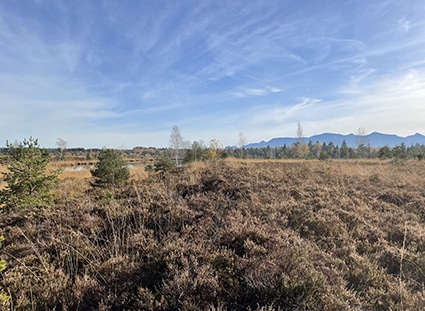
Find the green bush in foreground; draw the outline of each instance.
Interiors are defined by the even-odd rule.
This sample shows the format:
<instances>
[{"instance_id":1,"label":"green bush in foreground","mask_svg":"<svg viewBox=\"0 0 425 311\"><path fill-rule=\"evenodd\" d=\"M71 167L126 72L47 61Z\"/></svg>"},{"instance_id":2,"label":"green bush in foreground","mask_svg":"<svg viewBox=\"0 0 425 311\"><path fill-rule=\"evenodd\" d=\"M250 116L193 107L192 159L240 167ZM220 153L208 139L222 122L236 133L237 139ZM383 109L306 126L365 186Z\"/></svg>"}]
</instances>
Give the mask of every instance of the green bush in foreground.
<instances>
[{"instance_id":1,"label":"green bush in foreground","mask_svg":"<svg viewBox=\"0 0 425 311\"><path fill-rule=\"evenodd\" d=\"M127 162L122 159L119 151L112 149L103 149L100 153L98 157L99 162L96 165L95 169L90 172L96 179L96 185L103 186L115 186L120 184L124 182L129 179L130 174Z\"/></svg>"},{"instance_id":2,"label":"green bush in foreground","mask_svg":"<svg viewBox=\"0 0 425 311\"><path fill-rule=\"evenodd\" d=\"M47 166L49 162L49 156L48 152L40 147L37 139L31 138L25 139L18 145L6 143L8 150L7 163L8 161L8 172L4 174L4 180L7 184L6 188L0 191L0 205L4 204L6 211L18 208L24 209L34 207L38 205L53 205L53 195L51 191L57 184L58 171L51 173L47 172Z\"/></svg>"}]
</instances>

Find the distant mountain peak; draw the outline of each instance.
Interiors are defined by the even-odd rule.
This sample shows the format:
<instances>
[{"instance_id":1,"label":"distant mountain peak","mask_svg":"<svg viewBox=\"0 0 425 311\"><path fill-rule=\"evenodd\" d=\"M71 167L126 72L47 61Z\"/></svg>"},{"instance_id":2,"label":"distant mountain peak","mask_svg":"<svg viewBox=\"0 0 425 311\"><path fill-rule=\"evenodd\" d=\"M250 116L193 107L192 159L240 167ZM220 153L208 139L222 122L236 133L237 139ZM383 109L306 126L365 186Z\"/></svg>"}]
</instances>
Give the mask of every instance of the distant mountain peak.
<instances>
[{"instance_id":1,"label":"distant mountain peak","mask_svg":"<svg viewBox=\"0 0 425 311\"><path fill-rule=\"evenodd\" d=\"M419 144L425 145L425 136L419 133L417 133L404 137L393 134L385 134L377 132L373 132L364 136L364 141L372 146L372 147L379 148L386 146L393 147L402 143L408 146ZM345 141L349 147L357 148L356 141L357 135L353 134L322 133L322 134L315 135L308 137L303 137L305 143L311 141L313 144L317 142L329 144L331 142L335 145L341 146L342 142ZM268 141L262 141L258 143L251 143L244 146L247 148L280 147L284 145L290 146L298 141L298 139L293 137L282 137L278 138L273 138Z\"/></svg>"}]
</instances>

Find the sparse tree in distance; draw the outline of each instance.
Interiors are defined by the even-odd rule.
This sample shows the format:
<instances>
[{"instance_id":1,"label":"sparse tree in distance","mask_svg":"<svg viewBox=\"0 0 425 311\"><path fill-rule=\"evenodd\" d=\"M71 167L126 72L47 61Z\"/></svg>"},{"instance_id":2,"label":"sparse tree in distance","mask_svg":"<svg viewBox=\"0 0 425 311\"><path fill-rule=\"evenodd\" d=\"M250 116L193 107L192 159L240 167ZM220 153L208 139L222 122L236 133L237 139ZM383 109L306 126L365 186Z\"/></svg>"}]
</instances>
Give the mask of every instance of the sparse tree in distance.
<instances>
[{"instance_id":1,"label":"sparse tree in distance","mask_svg":"<svg viewBox=\"0 0 425 311\"><path fill-rule=\"evenodd\" d=\"M175 161L176 165L179 165L180 151L183 148L184 142L181 132L178 126L174 125L171 132L169 140L170 146L172 148Z\"/></svg>"},{"instance_id":2,"label":"sparse tree in distance","mask_svg":"<svg viewBox=\"0 0 425 311\"><path fill-rule=\"evenodd\" d=\"M393 156L398 160L406 160L408 156L407 151L406 145L402 142L401 144L397 145L393 148Z\"/></svg>"},{"instance_id":3,"label":"sparse tree in distance","mask_svg":"<svg viewBox=\"0 0 425 311\"><path fill-rule=\"evenodd\" d=\"M182 163L186 162L184 160L185 154L187 154L187 152L191 152L192 150L192 143L188 140L184 141L183 142L182 149L180 153L181 159L181 163Z\"/></svg>"},{"instance_id":4,"label":"sparse tree in distance","mask_svg":"<svg viewBox=\"0 0 425 311\"><path fill-rule=\"evenodd\" d=\"M367 143L366 131L364 127L362 126L357 129L355 137L356 137L355 141L356 143L358 154L360 158L362 158L365 152L365 148Z\"/></svg>"},{"instance_id":5,"label":"sparse tree in distance","mask_svg":"<svg viewBox=\"0 0 425 311\"><path fill-rule=\"evenodd\" d=\"M91 173L96 179L95 185L102 186L115 186L120 184L124 182L129 179L129 170L127 162L123 160L119 151L112 149L102 149L98 156L98 161L94 170L91 171Z\"/></svg>"},{"instance_id":6,"label":"sparse tree in distance","mask_svg":"<svg viewBox=\"0 0 425 311\"><path fill-rule=\"evenodd\" d=\"M303 129L299 121L298 120L297 129L297 141L293 146L293 150L296 156L301 159L306 158L309 152L309 146L304 143L304 140Z\"/></svg>"},{"instance_id":7,"label":"sparse tree in distance","mask_svg":"<svg viewBox=\"0 0 425 311\"><path fill-rule=\"evenodd\" d=\"M204 144L203 140L199 140L201 141L194 141L192 144L192 149L194 161L198 161L200 154L204 148Z\"/></svg>"},{"instance_id":8,"label":"sparse tree in distance","mask_svg":"<svg viewBox=\"0 0 425 311\"><path fill-rule=\"evenodd\" d=\"M320 153L318 159L322 161L328 160L329 158L329 154L323 151L320 151Z\"/></svg>"},{"instance_id":9,"label":"sparse tree in distance","mask_svg":"<svg viewBox=\"0 0 425 311\"><path fill-rule=\"evenodd\" d=\"M302 144L299 142L297 142L292 145L292 149L293 153L296 157L300 159L304 159L308 156L309 152L309 146L306 144Z\"/></svg>"},{"instance_id":10,"label":"sparse tree in distance","mask_svg":"<svg viewBox=\"0 0 425 311\"><path fill-rule=\"evenodd\" d=\"M315 145L312 148L312 152L313 152L315 157L320 158L320 157L322 150L322 145L321 143L317 141Z\"/></svg>"},{"instance_id":11,"label":"sparse tree in distance","mask_svg":"<svg viewBox=\"0 0 425 311\"><path fill-rule=\"evenodd\" d=\"M388 159L392 157L392 154L393 150L387 145L379 149L378 154L379 159Z\"/></svg>"},{"instance_id":12,"label":"sparse tree in distance","mask_svg":"<svg viewBox=\"0 0 425 311\"><path fill-rule=\"evenodd\" d=\"M240 155L242 159L244 156L244 151L246 143L246 138L243 132L240 132L239 135L239 139L238 144L240 151Z\"/></svg>"},{"instance_id":13,"label":"sparse tree in distance","mask_svg":"<svg viewBox=\"0 0 425 311\"><path fill-rule=\"evenodd\" d=\"M53 195L51 191L57 184L59 171L51 173L47 172L47 168L50 158L49 153L45 150L40 148L38 140L31 137L16 145L5 142L8 149L8 172L4 174L4 180L7 184L6 188L0 191L0 205L4 204L6 211L21 208L30 208L39 205L53 205Z\"/></svg>"},{"instance_id":14,"label":"sparse tree in distance","mask_svg":"<svg viewBox=\"0 0 425 311\"><path fill-rule=\"evenodd\" d=\"M59 160L63 160L64 156L64 153L67 147L67 141L66 141L59 137L56 141L56 145L58 146L59 156Z\"/></svg>"},{"instance_id":15,"label":"sparse tree in distance","mask_svg":"<svg viewBox=\"0 0 425 311\"><path fill-rule=\"evenodd\" d=\"M212 139L210 142L209 155L211 160L216 160L224 158L226 155L223 150L223 146L222 145L219 141L218 139Z\"/></svg>"},{"instance_id":16,"label":"sparse tree in distance","mask_svg":"<svg viewBox=\"0 0 425 311\"><path fill-rule=\"evenodd\" d=\"M344 159L350 158L349 157L349 148L345 140L344 139L341 145L340 152L340 157Z\"/></svg>"},{"instance_id":17,"label":"sparse tree in distance","mask_svg":"<svg viewBox=\"0 0 425 311\"><path fill-rule=\"evenodd\" d=\"M209 157L206 154L206 149L202 140L198 141L194 141L191 145L192 146L185 147L186 151L183 161L183 163L188 163L193 161L204 160Z\"/></svg>"},{"instance_id":18,"label":"sparse tree in distance","mask_svg":"<svg viewBox=\"0 0 425 311\"><path fill-rule=\"evenodd\" d=\"M300 123L300 121L298 121L297 126L297 142L298 142L302 145L304 144L304 140L303 129Z\"/></svg>"}]
</instances>

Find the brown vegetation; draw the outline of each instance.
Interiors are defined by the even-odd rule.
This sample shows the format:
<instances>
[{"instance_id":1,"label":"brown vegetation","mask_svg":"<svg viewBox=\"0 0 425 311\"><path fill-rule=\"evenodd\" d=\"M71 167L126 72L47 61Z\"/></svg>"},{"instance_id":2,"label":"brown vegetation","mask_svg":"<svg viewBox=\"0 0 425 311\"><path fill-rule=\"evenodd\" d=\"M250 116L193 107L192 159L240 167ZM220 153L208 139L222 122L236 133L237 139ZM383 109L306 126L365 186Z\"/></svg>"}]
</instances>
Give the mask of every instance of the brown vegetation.
<instances>
[{"instance_id":1,"label":"brown vegetation","mask_svg":"<svg viewBox=\"0 0 425 311\"><path fill-rule=\"evenodd\" d=\"M6 184L5 183L3 179L3 175L2 174L6 172L7 172L7 171L6 167L5 167L1 165L0 166L0 190L4 188Z\"/></svg>"},{"instance_id":2,"label":"brown vegetation","mask_svg":"<svg viewBox=\"0 0 425 311\"><path fill-rule=\"evenodd\" d=\"M295 310L421 310L425 300L425 163L421 162L317 161L228 161L221 163L179 167L173 171L134 179L126 187L112 191L92 189L71 178L62 180L55 208L42 207L1 215L0 232L6 239L0 254L9 263L0 283L12 297L9 307L15 310Z\"/></svg>"}]
</instances>

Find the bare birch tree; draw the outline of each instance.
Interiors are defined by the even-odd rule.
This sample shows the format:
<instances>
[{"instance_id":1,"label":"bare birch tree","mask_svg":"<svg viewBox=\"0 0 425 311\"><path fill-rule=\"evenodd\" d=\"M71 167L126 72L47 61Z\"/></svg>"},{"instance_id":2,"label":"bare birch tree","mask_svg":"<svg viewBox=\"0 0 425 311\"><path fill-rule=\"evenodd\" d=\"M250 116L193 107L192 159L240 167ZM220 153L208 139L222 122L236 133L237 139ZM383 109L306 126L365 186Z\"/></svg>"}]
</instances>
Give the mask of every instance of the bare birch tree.
<instances>
[{"instance_id":1,"label":"bare birch tree","mask_svg":"<svg viewBox=\"0 0 425 311\"><path fill-rule=\"evenodd\" d=\"M240 132L239 135L239 140L238 145L240 150L241 158L245 157L244 156L244 150L246 143L246 138L243 132Z\"/></svg>"},{"instance_id":2,"label":"bare birch tree","mask_svg":"<svg viewBox=\"0 0 425 311\"><path fill-rule=\"evenodd\" d=\"M67 147L67 141L59 137L56 141L56 145L58 146L59 155L59 159L62 160L63 160L64 156L64 153Z\"/></svg>"},{"instance_id":3,"label":"bare birch tree","mask_svg":"<svg viewBox=\"0 0 425 311\"><path fill-rule=\"evenodd\" d=\"M176 165L179 165L180 151L183 148L184 142L181 132L178 126L174 125L169 139L170 147L172 148L173 152L173 156L175 160Z\"/></svg>"},{"instance_id":4,"label":"bare birch tree","mask_svg":"<svg viewBox=\"0 0 425 311\"><path fill-rule=\"evenodd\" d=\"M297 128L297 141L293 149L298 158L306 158L309 152L309 147L304 142L304 138L303 129L301 125L300 121L298 121Z\"/></svg>"},{"instance_id":5,"label":"bare birch tree","mask_svg":"<svg viewBox=\"0 0 425 311\"><path fill-rule=\"evenodd\" d=\"M203 140L199 140L201 141L194 141L192 144L192 149L194 161L197 161L199 157L199 153L201 152L204 147L204 143Z\"/></svg>"},{"instance_id":6,"label":"bare birch tree","mask_svg":"<svg viewBox=\"0 0 425 311\"><path fill-rule=\"evenodd\" d=\"M300 123L300 121L298 121L297 128L297 142L298 142L302 145L304 144L304 140L303 129Z\"/></svg>"},{"instance_id":7,"label":"bare birch tree","mask_svg":"<svg viewBox=\"0 0 425 311\"><path fill-rule=\"evenodd\" d=\"M357 129L356 134L355 142L356 144L359 156L361 159L363 156L364 150L366 146L367 142L366 131L364 127L362 126Z\"/></svg>"}]
</instances>

